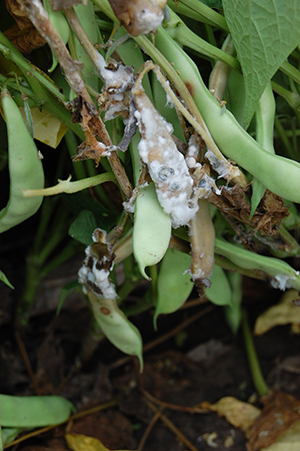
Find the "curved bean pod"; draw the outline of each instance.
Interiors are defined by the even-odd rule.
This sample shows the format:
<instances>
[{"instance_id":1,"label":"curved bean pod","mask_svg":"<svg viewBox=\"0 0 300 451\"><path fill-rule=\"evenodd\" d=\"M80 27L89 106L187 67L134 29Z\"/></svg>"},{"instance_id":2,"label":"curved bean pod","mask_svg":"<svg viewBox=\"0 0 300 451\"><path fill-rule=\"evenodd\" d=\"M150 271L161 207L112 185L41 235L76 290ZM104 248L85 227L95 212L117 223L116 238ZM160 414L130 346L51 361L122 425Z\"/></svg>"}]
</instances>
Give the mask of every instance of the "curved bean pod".
<instances>
[{"instance_id":1,"label":"curved bean pod","mask_svg":"<svg viewBox=\"0 0 300 451\"><path fill-rule=\"evenodd\" d=\"M294 270L289 264L279 259L256 254L243 248L240 248L222 239L216 238L215 241L215 250L216 254L222 255L240 267L247 269L260 270L272 277L271 284L274 288L278 288L284 290L287 288L294 288L300 290L300 276L299 272Z\"/></svg>"},{"instance_id":2,"label":"curved bean pod","mask_svg":"<svg viewBox=\"0 0 300 451\"><path fill-rule=\"evenodd\" d=\"M161 264L157 282L157 302L154 317L154 327L156 328L157 317L161 314L167 314L172 313L179 309L184 304L191 292L194 285L190 278L189 274L187 272L191 260L190 256L179 251L169 248L166 253Z\"/></svg>"},{"instance_id":3,"label":"curved bean pod","mask_svg":"<svg viewBox=\"0 0 300 451\"><path fill-rule=\"evenodd\" d=\"M135 203L135 216L133 230L133 253L137 262L140 272L146 279L150 280L145 271L145 267L154 265L161 261L168 248L171 235L171 219L162 209L158 201L154 183L152 183L146 187L141 189Z\"/></svg>"},{"instance_id":4,"label":"curved bean pod","mask_svg":"<svg viewBox=\"0 0 300 451\"><path fill-rule=\"evenodd\" d=\"M5 231L24 221L35 213L39 208L44 197L40 196L25 199L22 194L24 189L42 189L44 186L44 175L41 161L38 157L38 152L34 142L29 133L19 109L7 90L3 90L1 96L2 100L2 104L7 126L9 154L10 192L10 196L7 205L0 213L0 233Z\"/></svg>"},{"instance_id":5,"label":"curved bean pod","mask_svg":"<svg viewBox=\"0 0 300 451\"><path fill-rule=\"evenodd\" d=\"M95 318L105 335L111 343L124 353L137 356L139 360L141 372L143 368L142 345L142 339L138 330L128 319L118 307L114 299L105 299L101 297L89 290L87 290L87 294L91 303Z\"/></svg>"},{"instance_id":6,"label":"curved bean pod","mask_svg":"<svg viewBox=\"0 0 300 451\"><path fill-rule=\"evenodd\" d=\"M144 188L141 188L138 196L135 202L135 212L133 230L133 252L140 272L145 278L149 280L149 278L145 271L145 267L157 264L163 258L168 248L171 235L171 219L163 210L158 200L156 193L154 183ZM140 137L138 132L133 138L130 145L131 156L133 165L134 177L137 184L141 171L141 167L140 158L138 150L138 145Z\"/></svg>"},{"instance_id":7,"label":"curved bean pod","mask_svg":"<svg viewBox=\"0 0 300 451\"><path fill-rule=\"evenodd\" d=\"M48 15L51 22L55 27L65 45L67 43L70 35L70 30L69 25L62 11L53 11L53 10L48 0L43 0L43 5ZM55 69L58 63L56 56L50 47L52 54L52 65L48 72L53 72Z\"/></svg>"},{"instance_id":8,"label":"curved bean pod","mask_svg":"<svg viewBox=\"0 0 300 451\"><path fill-rule=\"evenodd\" d=\"M83 286L83 290L90 300L94 315L102 330L106 337L120 350L128 354L137 356L140 362L141 370L143 365L142 354L142 340L138 329L130 322L117 305L116 301L117 295L113 284L110 279L110 274L113 267L114 258L113 245L111 240L112 236L108 237L105 231L100 229L95 229L92 238L94 243L86 248L86 258L78 273L78 280Z\"/></svg>"},{"instance_id":9,"label":"curved bean pod","mask_svg":"<svg viewBox=\"0 0 300 451\"><path fill-rule=\"evenodd\" d=\"M206 87L195 64L173 39L160 27L155 38L156 48L140 37L136 39L145 49L148 54L158 63L172 81L173 65L188 88L191 95L216 143L225 156L236 162L259 180L270 190L276 194L290 201L300 202L300 164L292 160L268 153L239 125L235 118L226 108L225 112ZM162 62L161 54L165 57ZM169 62L172 62L172 67Z\"/></svg>"},{"instance_id":10,"label":"curved bean pod","mask_svg":"<svg viewBox=\"0 0 300 451\"><path fill-rule=\"evenodd\" d=\"M59 396L25 396L23 397L6 395L0 394L0 425L6 427L19 427L28 428L39 427L57 424L66 421L74 408L71 402L64 398Z\"/></svg>"}]
</instances>

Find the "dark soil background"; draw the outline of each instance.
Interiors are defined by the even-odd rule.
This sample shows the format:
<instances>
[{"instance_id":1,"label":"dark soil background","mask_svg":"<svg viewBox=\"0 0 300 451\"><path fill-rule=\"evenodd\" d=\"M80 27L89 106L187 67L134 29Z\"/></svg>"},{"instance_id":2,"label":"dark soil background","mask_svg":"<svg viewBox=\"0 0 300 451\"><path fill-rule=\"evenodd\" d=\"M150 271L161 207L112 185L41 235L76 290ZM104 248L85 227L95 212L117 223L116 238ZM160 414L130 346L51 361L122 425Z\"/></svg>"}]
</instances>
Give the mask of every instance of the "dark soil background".
<instances>
[{"instance_id":1,"label":"dark soil background","mask_svg":"<svg viewBox=\"0 0 300 451\"><path fill-rule=\"evenodd\" d=\"M168 449L175 451L190 449L185 438L198 450L211 450L215 443L219 450L241 451L246 449L244 433L213 412L192 413L187 409L206 401L213 403L225 396L233 396L243 401L251 400L259 404L251 379L241 334L234 336L225 321L222 308L206 303L182 309L174 314L162 317L158 321L158 330L154 331L151 310L131 318L142 333L145 345L144 370L141 374L136 359L125 356L116 349L105 339L99 342L91 332L92 320L87 302L81 293L73 294L67 298L59 315L56 314L61 288L67 283L76 279L83 255L80 254L49 274L40 287L32 310L28 327L17 334L14 325L14 313L17 299L22 287L24 262L21 243L17 252L7 244L3 249L0 260L1 268L16 287L13 291L1 283L0 305L1 346L0 351L0 392L13 395L58 394L67 398L75 405L78 413L114 399L114 405L76 420L67 426L73 432L99 438L108 448L122 450L164 451ZM285 365L286 357L300 355L300 336L292 334L289 326L275 328L263 336L254 339L264 376L271 387L300 397L300 365ZM282 293L273 289L265 282L244 278L243 287L243 303L247 308L252 326L258 314L279 300ZM39 451L69 449L64 438L66 424L26 440L13 449ZM131 302L138 302L145 290L145 285L131 293ZM168 419L178 428L172 431L166 423ZM161 412L164 416L153 420L156 411ZM191 300L198 299L193 292ZM149 426L147 440L144 434Z\"/></svg>"}]
</instances>

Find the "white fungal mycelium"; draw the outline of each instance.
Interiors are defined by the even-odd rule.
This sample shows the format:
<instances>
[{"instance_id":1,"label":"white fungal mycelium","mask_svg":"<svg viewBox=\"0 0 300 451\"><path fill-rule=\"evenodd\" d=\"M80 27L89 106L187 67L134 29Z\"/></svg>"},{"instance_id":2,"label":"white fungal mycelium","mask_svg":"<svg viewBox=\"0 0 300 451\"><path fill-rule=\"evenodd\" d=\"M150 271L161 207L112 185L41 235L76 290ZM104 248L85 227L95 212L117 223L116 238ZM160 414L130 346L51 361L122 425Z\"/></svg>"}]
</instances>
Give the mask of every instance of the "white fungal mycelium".
<instances>
[{"instance_id":1,"label":"white fungal mycelium","mask_svg":"<svg viewBox=\"0 0 300 451\"><path fill-rule=\"evenodd\" d=\"M147 165L149 173L156 187L158 199L165 212L170 215L172 222L172 226L176 228L182 225L187 225L198 209L197 204L189 205L189 201L191 197L193 189L193 180L190 174L184 157L178 150L171 136L172 131L172 127L156 110L140 86L139 86L132 91L134 97L134 101L137 108L135 115L137 119L140 132L142 137L138 147L140 156L143 161Z\"/></svg>"},{"instance_id":2,"label":"white fungal mycelium","mask_svg":"<svg viewBox=\"0 0 300 451\"><path fill-rule=\"evenodd\" d=\"M112 251L108 249L110 254L108 258L106 254L96 256L92 246L87 247L85 251L86 257L81 268L79 269L78 276L78 280L83 286L83 291L86 293L88 289L93 292L100 298L115 300L117 296L114 286L110 280L110 273L113 268L113 262ZM99 242L96 231L99 233L100 229L96 229L92 236L94 243ZM106 232L101 230L104 242L106 238Z\"/></svg>"}]
</instances>

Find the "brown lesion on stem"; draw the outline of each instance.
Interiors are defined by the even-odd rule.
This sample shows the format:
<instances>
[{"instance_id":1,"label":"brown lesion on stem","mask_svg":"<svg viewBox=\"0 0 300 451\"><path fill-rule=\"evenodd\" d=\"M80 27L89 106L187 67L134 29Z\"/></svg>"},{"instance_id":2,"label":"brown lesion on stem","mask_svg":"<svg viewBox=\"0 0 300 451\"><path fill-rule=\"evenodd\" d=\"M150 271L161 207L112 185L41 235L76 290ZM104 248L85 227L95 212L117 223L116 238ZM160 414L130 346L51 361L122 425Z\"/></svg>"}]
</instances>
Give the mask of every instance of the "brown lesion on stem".
<instances>
[{"instance_id":1,"label":"brown lesion on stem","mask_svg":"<svg viewBox=\"0 0 300 451\"><path fill-rule=\"evenodd\" d=\"M36 28L52 49L55 54L64 73L69 85L78 97L71 106L74 110L73 118L74 122L79 122L86 136L86 141L80 146L78 160L82 159L91 158L95 160L96 164L99 164L100 158L107 155L109 162L122 190L127 198L131 198L132 188L124 169L116 153L109 154L106 148L112 146L112 142L103 122L100 117L98 112L80 75L81 64L73 60L55 28L50 21L48 16L41 3L40 0L24 0L22 7Z\"/></svg>"}]
</instances>

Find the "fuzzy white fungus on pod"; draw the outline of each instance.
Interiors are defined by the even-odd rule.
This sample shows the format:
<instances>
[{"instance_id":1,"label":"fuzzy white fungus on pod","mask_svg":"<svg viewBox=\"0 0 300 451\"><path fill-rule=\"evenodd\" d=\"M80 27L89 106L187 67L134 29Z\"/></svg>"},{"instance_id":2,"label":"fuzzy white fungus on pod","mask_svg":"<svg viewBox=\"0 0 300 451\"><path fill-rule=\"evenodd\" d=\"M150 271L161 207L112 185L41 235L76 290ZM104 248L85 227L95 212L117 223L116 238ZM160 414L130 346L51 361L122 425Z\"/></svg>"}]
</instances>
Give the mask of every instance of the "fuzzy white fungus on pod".
<instances>
[{"instance_id":1,"label":"fuzzy white fungus on pod","mask_svg":"<svg viewBox=\"0 0 300 451\"><path fill-rule=\"evenodd\" d=\"M109 0L111 6L116 16L129 34L133 36L138 36L144 34L148 34L151 32L156 30L161 24L164 18L164 10L167 0Z\"/></svg>"},{"instance_id":2,"label":"fuzzy white fungus on pod","mask_svg":"<svg viewBox=\"0 0 300 451\"><path fill-rule=\"evenodd\" d=\"M158 199L163 209L171 218L173 227L176 228L183 225L187 225L194 216L198 208L197 204L190 205L189 201L192 195L193 189L193 180L190 174L184 157L178 150L171 136L172 131L172 127L156 110L140 85L137 85L132 91L137 110L135 114L141 135L141 139L138 146L140 157L147 166L150 175L155 185Z\"/></svg>"}]
</instances>

